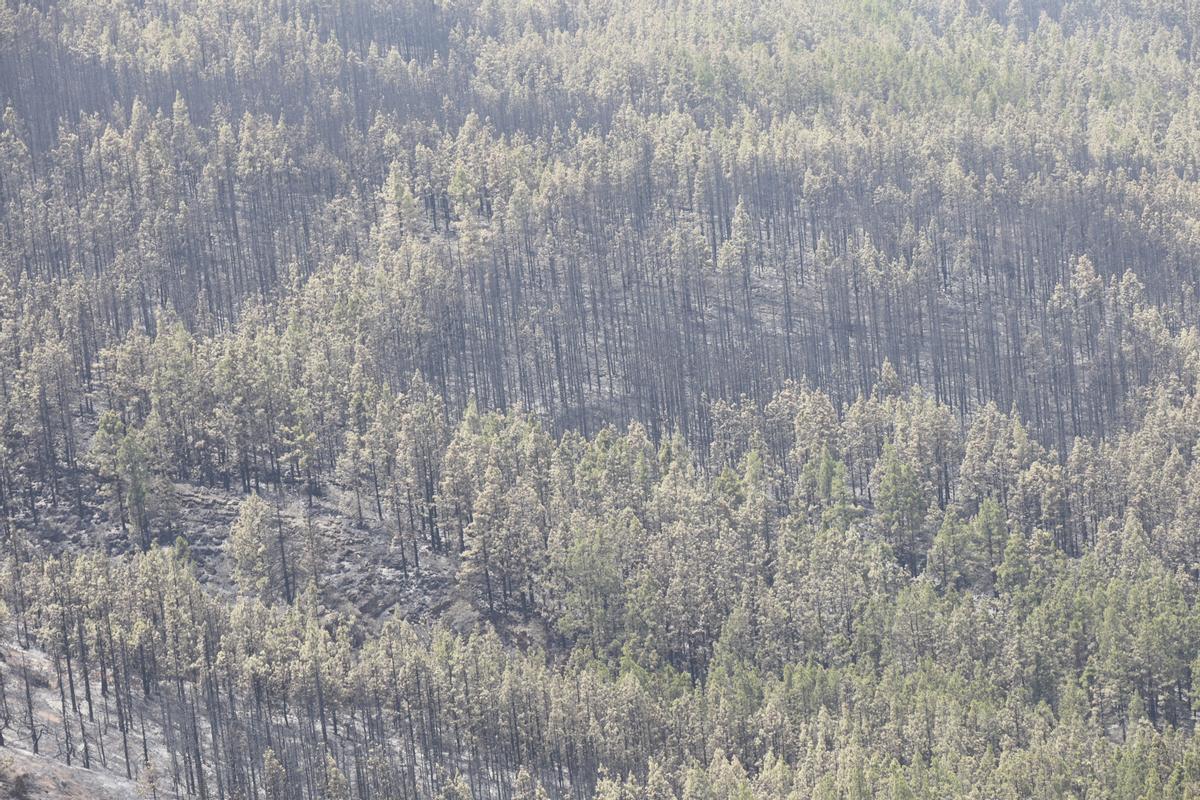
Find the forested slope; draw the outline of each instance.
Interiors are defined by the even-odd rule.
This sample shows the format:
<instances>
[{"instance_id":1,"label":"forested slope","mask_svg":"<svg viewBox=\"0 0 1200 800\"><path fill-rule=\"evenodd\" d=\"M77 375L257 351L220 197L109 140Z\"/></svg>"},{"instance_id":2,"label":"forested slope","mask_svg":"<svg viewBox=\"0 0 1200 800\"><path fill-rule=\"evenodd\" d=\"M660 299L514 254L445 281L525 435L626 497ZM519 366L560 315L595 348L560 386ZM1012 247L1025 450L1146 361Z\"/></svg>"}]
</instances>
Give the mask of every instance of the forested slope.
<instances>
[{"instance_id":1,"label":"forested slope","mask_svg":"<svg viewBox=\"0 0 1200 800\"><path fill-rule=\"evenodd\" d=\"M13 0L0 13L0 788L138 792L148 797L253 798L1197 798L1200 748L1194 735L1200 663L1200 51L1200 10L1184 0L1071 2L512 0Z\"/></svg>"}]
</instances>

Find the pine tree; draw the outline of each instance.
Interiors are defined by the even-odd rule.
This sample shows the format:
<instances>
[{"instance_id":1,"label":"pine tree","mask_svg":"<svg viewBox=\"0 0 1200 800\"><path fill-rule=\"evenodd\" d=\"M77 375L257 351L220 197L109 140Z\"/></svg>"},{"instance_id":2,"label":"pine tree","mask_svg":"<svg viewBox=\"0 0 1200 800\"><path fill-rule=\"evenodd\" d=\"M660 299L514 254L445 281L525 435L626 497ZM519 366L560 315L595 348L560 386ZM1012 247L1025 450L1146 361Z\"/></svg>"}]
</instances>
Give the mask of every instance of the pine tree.
<instances>
[{"instance_id":1,"label":"pine tree","mask_svg":"<svg viewBox=\"0 0 1200 800\"><path fill-rule=\"evenodd\" d=\"M233 563L233 577L241 592L266 602L280 599L291 600L294 589L294 579L288 534L278 508L272 509L259 494L251 494L241 503L237 518L231 527L227 547Z\"/></svg>"}]
</instances>

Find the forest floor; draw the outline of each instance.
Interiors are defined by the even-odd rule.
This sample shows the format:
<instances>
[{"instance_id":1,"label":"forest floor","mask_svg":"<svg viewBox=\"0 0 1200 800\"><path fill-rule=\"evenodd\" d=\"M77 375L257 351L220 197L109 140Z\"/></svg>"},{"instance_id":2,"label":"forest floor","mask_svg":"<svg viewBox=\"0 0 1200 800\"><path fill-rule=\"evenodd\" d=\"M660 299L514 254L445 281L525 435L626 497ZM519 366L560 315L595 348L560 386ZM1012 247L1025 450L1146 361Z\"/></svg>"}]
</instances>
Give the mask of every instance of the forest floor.
<instances>
[{"instance_id":1,"label":"forest floor","mask_svg":"<svg viewBox=\"0 0 1200 800\"><path fill-rule=\"evenodd\" d=\"M480 613L456 577L457 559L453 553L437 553L422 545L418 567L413 566L410 542L405 544L407 563L389 530L366 508L361 526L346 510L351 505L343 492L335 487L327 487L326 494L310 501L301 494L263 493L263 498L279 511L285 526L292 531L292 557L300 564L307 539L311 536L320 555L317 579L324 602L330 607L350 614L369 627L397 618L416 623L440 622L459 633L467 633L488 622L507 640L518 639L524 646L532 639L546 640L539 621ZM175 488L179 506L178 527L187 542L202 580L219 592L233 592L232 561L224 546L244 495L237 492L179 483Z\"/></svg>"},{"instance_id":2,"label":"forest floor","mask_svg":"<svg viewBox=\"0 0 1200 800\"><path fill-rule=\"evenodd\" d=\"M67 763L68 744L62 737L62 703L52 661L43 650L19 648L15 630L9 630L3 639L11 644L0 646L0 724L3 728L4 747L0 747L0 798L34 798L118 800L140 797L137 782L125 778L121 753L112 751L116 719L114 706L95 691L94 719L87 723L89 769L83 766L83 756L77 735L70 745L71 763ZM41 730L35 754L33 741L27 736L17 737L14 731L28 729L23 720L29 712L26 700L26 675L33 714ZM166 759L159 732L152 727L148 752L155 763ZM106 741L109 751L102 749Z\"/></svg>"},{"instance_id":3,"label":"forest floor","mask_svg":"<svg viewBox=\"0 0 1200 800\"><path fill-rule=\"evenodd\" d=\"M312 539L319 554L317 580L326 603L339 611L353 612L368 624L398 617L418 623L442 618L464 633L481 620L468 603L459 603L454 581L456 558L421 548L419 569L411 565L411 544L406 544L407 566L389 530L364 509L364 523L359 526L345 510L346 504L341 491L331 486L328 493L310 500L299 492L278 494L266 489L260 494L280 515L290 535L289 556L296 567L304 562L306 542ZM156 532L159 544L167 546L179 535L186 541L201 581L217 594L233 594L232 560L224 547L245 495L237 491L185 483L174 484L176 506L171 529ZM139 548L133 536L99 508L84 507L81 514L71 509L54 511L47 503L36 521L21 520L30 537L52 553L69 553L97 549L117 556Z\"/></svg>"},{"instance_id":4,"label":"forest floor","mask_svg":"<svg viewBox=\"0 0 1200 800\"><path fill-rule=\"evenodd\" d=\"M0 749L0 797L16 800L36 800L40 798L53 798L57 800L129 800L140 796L135 782L102 770L87 770L77 766L68 767L61 761L46 755L35 755L23 748L7 746Z\"/></svg>"}]
</instances>

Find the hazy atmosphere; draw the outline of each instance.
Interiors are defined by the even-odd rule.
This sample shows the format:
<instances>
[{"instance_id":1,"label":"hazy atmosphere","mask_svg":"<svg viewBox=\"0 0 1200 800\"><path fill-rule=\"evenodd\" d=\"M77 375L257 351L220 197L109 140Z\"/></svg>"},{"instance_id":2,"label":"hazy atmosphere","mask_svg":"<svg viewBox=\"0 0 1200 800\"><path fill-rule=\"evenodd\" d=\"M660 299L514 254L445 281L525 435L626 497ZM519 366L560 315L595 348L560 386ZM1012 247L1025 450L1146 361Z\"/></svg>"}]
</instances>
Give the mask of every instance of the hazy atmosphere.
<instances>
[{"instance_id":1,"label":"hazy atmosphere","mask_svg":"<svg viewBox=\"0 0 1200 800\"><path fill-rule=\"evenodd\" d=\"M1193 800L1200 798L1200 120L1200 1L1185 0L5 0L0 18L0 797L34 800Z\"/></svg>"}]
</instances>

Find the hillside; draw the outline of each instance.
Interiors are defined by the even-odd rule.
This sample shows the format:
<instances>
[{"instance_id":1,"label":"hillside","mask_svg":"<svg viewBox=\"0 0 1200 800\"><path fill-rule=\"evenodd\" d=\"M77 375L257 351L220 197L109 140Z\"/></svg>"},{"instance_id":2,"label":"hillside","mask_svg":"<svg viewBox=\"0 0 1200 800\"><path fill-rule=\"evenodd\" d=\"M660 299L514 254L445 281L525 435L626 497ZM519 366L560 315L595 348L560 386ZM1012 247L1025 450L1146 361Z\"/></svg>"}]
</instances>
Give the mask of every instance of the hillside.
<instances>
[{"instance_id":1,"label":"hillside","mask_svg":"<svg viewBox=\"0 0 1200 800\"><path fill-rule=\"evenodd\" d=\"M1200 255L1200 12L1185 0L10 0L0 14L0 795L228 800L854 800L1200 798Z\"/></svg>"}]
</instances>

